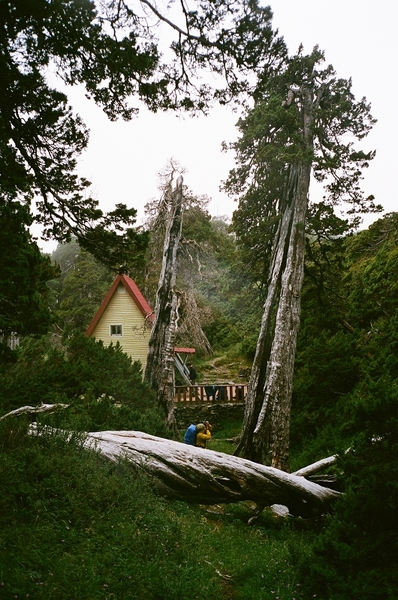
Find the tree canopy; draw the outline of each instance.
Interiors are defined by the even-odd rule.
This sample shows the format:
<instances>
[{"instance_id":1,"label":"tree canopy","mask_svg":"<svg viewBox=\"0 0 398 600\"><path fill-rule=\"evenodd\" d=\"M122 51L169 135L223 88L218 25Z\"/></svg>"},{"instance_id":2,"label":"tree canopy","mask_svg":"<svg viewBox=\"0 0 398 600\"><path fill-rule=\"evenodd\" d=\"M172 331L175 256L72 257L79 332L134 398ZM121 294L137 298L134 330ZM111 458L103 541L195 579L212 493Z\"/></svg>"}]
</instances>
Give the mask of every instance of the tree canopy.
<instances>
[{"instance_id":1,"label":"tree canopy","mask_svg":"<svg viewBox=\"0 0 398 600\"><path fill-rule=\"evenodd\" d=\"M26 207L20 203L16 202L9 204L0 198L0 217L1 221L0 240L0 333L2 337L1 351L6 353L6 342L11 334L23 335L47 333L52 318L49 307L49 290L46 285L46 281L58 274L58 269L51 265L50 258L42 255L37 244L30 234L28 228L31 223L31 218Z\"/></svg>"},{"instance_id":2,"label":"tree canopy","mask_svg":"<svg viewBox=\"0 0 398 600\"><path fill-rule=\"evenodd\" d=\"M315 47L311 54L304 55L302 49L294 56L286 58L273 74L267 73L260 79L254 96L255 103L237 123L241 137L229 147L236 152L237 167L231 171L224 187L228 193L240 202L233 216L233 227L246 261L250 264L254 280L267 285L268 273L273 237L282 212L289 169L300 161L310 164L314 179L325 186L322 201L310 199L307 216L306 231L308 235L340 235L358 226L362 214L382 208L375 204L373 195L366 197L361 188L363 173L375 155L375 151L366 151L353 145L365 137L376 122L370 114L370 105L365 98L356 101L351 89L352 81L339 78L331 65L325 65L324 53ZM309 130L310 140L304 141L304 102L309 103L307 112L311 122ZM341 204L346 216L343 220L336 217L333 208Z\"/></svg>"},{"instance_id":3,"label":"tree canopy","mask_svg":"<svg viewBox=\"0 0 398 600\"><path fill-rule=\"evenodd\" d=\"M72 232L82 245L113 268L123 263L125 255L134 246L141 251L147 240L134 229L136 209L119 204L106 215L100 210L98 200L89 195L89 182L75 173L78 156L87 146L89 133L80 117L72 112L64 88L56 84L59 79L67 86L84 85L88 97L101 106L110 119L128 119L137 113L140 102L153 111L170 109L207 110L213 99L226 103L248 87L246 74L251 70L276 60L284 46L275 36L270 25L271 13L269 8L261 8L256 1L204 2L192 9L183 4L179 8L167 5L155 6L146 0L132 3L111 0L106 2L42 0L31 2L2 2L0 9L0 73L2 84L0 95L0 194L9 202L19 198L26 203L36 202L35 219L44 227L44 236L66 241ZM200 69L207 69L221 77L215 89L199 79ZM165 38L169 39L169 49L161 47Z\"/></svg>"}]
</instances>

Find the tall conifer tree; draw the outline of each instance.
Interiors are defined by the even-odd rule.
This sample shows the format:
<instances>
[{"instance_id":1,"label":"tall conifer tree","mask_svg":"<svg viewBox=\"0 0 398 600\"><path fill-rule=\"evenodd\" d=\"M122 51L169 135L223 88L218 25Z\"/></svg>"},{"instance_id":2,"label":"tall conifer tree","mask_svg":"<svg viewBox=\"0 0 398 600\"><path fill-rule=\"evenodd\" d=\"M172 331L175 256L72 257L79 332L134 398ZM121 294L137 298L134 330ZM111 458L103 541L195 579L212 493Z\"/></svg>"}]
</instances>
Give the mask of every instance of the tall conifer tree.
<instances>
[{"instance_id":1,"label":"tall conifer tree","mask_svg":"<svg viewBox=\"0 0 398 600\"><path fill-rule=\"evenodd\" d=\"M274 467L289 471L289 428L294 360L300 316L300 298L303 279L306 223L311 172L318 181L325 182L326 195L315 211L330 216L330 208L341 202L348 203L353 225L357 224L359 213L377 209L371 197L366 198L360 188L361 173L375 154L353 149L353 142L366 136L374 122L365 99L356 102L351 90L351 81L337 78L332 66L322 68L323 54L317 47L309 56L301 52L285 61L272 77L261 78L255 97L255 105L239 123L241 137L233 146L237 154L238 167L230 173L225 189L238 196L243 188L238 210L234 214L234 227L241 244L251 248L249 255L262 258L262 266L256 273L263 272L265 287L264 311L252 370L241 438L236 452L259 462L266 460Z\"/></svg>"}]
</instances>

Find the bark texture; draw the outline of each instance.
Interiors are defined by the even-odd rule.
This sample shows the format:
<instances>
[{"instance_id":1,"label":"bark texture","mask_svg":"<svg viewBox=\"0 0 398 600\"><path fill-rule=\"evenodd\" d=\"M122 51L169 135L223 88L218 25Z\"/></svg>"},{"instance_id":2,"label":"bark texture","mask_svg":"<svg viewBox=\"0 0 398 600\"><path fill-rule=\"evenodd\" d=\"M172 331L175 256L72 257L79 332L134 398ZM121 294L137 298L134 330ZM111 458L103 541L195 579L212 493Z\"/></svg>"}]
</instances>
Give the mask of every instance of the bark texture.
<instances>
[{"instance_id":1,"label":"bark texture","mask_svg":"<svg viewBox=\"0 0 398 600\"><path fill-rule=\"evenodd\" d=\"M181 236L182 224L183 196L183 178L179 177L176 183L176 188L170 195L170 214L164 242L164 247L161 272L156 298L155 317L149 341L148 355L145 373L145 379L156 393L158 403L164 410L168 427L177 434L178 429L174 413L174 388L175 384L174 367L174 351L177 325L178 303L178 297L175 288L177 265L177 252Z\"/></svg>"},{"instance_id":2,"label":"bark texture","mask_svg":"<svg viewBox=\"0 0 398 600\"><path fill-rule=\"evenodd\" d=\"M228 503L249 500L254 501L258 507L257 514L266 506L277 504L286 505L292 515L306 517L328 512L340 493L311 482L301 477L237 457L196 447L134 431L106 431L89 433L85 442L86 448L95 448L108 458L114 461L124 456L135 467L150 475L158 492L170 498L199 504Z\"/></svg>"},{"instance_id":3,"label":"bark texture","mask_svg":"<svg viewBox=\"0 0 398 600\"><path fill-rule=\"evenodd\" d=\"M311 161L302 160L289 167L283 196L280 203L280 220L273 243L268 282L268 290L250 380L241 437L235 454L241 454L246 458L259 462L265 461L275 468L289 471L289 441L292 386L297 337L300 319L300 302L304 273L305 239L305 222L310 181ZM310 94L303 90L303 138L306 148L311 149L313 144L312 131L312 100Z\"/></svg>"}]
</instances>

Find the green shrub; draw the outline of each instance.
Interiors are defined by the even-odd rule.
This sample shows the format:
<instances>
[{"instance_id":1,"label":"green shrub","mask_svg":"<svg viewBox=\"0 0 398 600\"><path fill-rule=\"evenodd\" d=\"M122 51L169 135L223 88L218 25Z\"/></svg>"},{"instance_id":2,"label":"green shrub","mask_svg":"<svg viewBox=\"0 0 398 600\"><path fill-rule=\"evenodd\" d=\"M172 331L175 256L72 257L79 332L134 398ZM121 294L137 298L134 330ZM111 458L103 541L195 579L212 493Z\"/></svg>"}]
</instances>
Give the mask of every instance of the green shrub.
<instances>
[{"instance_id":1,"label":"green shrub","mask_svg":"<svg viewBox=\"0 0 398 600\"><path fill-rule=\"evenodd\" d=\"M236 344L237 340L236 326L232 319L222 314L219 314L212 320L211 324L204 327L203 329L211 345L214 350L224 350L232 345Z\"/></svg>"},{"instance_id":2,"label":"green shrub","mask_svg":"<svg viewBox=\"0 0 398 600\"><path fill-rule=\"evenodd\" d=\"M377 381L366 380L351 399L347 417L346 429L352 436L351 450L341 456L340 467L344 475L346 492L344 498L337 504L335 514L328 519L325 530L316 543L313 556L305 568L309 588L316 593L327 590L327 598L331 600L395 600L398 595L398 385L385 375Z\"/></svg>"},{"instance_id":3,"label":"green shrub","mask_svg":"<svg viewBox=\"0 0 398 600\"><path fill-rule=\"evenodd\" d=\"M29 338L25 339L17 354L18 358L15 364L2 366L2 385L0 391L0 405L4 413L24 405L38 405L42 403L63 403L71 405L69 409L50 417L42 417L42 421L57 427L66 427L80 431L96 431L102 429L129 429L145 431L156 435L167 436L163 415L157 407L153 393L142 379L142 371L140 363L134 362L124 353L119 345L104 346L103 342L97 342L82 335L77 335L70 339L65 350L52 346L46 338L35 339Z\"/></svg>"},{"instance_id":4,"label":"green shrub","mask_svg":"<svg viewBox=\"0 0 398 600\"><path fill-rule=\"evenodd\" d=\"M52 414L39 416L39 422L53 427L82 432L87 431L118 430L136 430L163 437L170 437L170 431L167 430L163 414L155 407L145 408L141 411L132 409L128 406L116 404L113 399L106 396L95 398L89 394L76 400L68 409Z\"/></svg>"}]
</instances>

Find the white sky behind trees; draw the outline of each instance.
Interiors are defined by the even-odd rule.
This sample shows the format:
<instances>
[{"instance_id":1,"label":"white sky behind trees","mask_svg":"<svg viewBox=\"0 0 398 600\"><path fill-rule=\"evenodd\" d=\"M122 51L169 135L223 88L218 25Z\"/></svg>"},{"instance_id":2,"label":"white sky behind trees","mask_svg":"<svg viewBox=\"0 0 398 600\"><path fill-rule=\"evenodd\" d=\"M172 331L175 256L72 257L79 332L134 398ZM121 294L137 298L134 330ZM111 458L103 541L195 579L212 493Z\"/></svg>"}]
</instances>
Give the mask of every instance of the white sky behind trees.
<instances>
[{"instance_id":1,"label":"white sky behind trees","mask_svg":"<svg viewBox=\"0 0 398 600\"><path fill-rule=\"evenodd\" d=\"M233 152L221 153L221 142L233 142L239 136L235 124L239 116L226 107L215 107L207 117L178 116L172 113L151 114L144 107L131 122L110 122L98 107L86 100L81 90L73 89L68 91L71 104L91 130L89 147L79 160L79 173L92 182L91 194L98 199L103 210L111 210L117 202L137 209L139 222L143 217L145 203L158 196L158 174L172 157L185 167L184 183L197 195L210 196L209 213L214 216L230 216L238 205L219 190L220 182L227 177L229 169L235 165ZM294 54L302 42L305 53L310 53L315 44L325 51L326 63L334 66L338 77L352 78L353 90L357 100L365 96L372 106L372 114L378 121L362 146L366 150L376 150L376 156L366 171L363 186L366 195L374 194L377 203L382 204L386 213L397 210L396 182L398 167L398 35L398 0L332 0L269 0L274 15L273 26L285 38L290 54ZM40 240L39 245L48 253L56 247L56 243L45 243ZM381 216L366 219L365 225Z\"/></svg>"}]
</instances>

